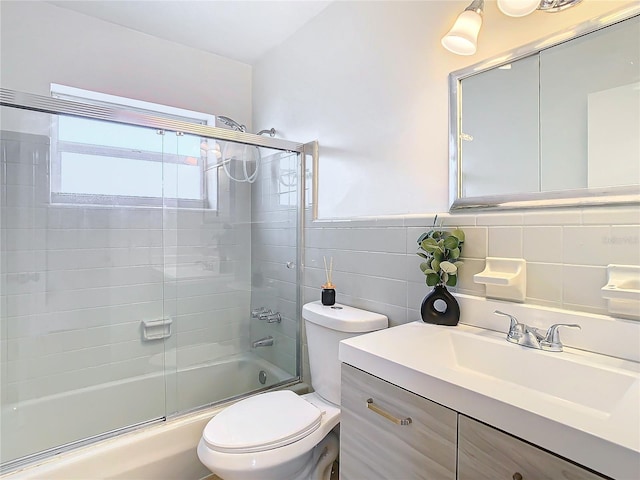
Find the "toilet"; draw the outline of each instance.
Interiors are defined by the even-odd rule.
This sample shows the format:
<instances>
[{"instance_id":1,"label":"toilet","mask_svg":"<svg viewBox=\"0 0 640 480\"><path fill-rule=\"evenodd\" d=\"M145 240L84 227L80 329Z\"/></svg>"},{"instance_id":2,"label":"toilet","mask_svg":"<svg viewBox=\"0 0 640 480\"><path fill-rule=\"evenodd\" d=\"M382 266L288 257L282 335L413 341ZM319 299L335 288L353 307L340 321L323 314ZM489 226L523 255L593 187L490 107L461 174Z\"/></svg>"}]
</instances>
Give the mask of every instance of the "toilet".
<instances>
[{"instance_id":1,"label":"toilet","mask_svg":"<svg viewBox=\"0 0 640 480\"><path fill-rule=\"evenodd\" d=\"M340 362L338 356L339 341L347 338L388 327L388 320L386 316L343 305L323 306L319 301L303 305L302 313L305 323L313 392L300 396L288 390L270 392L256 395L231 405L212 418L205 427L197 449L199 460L214 473L225 480L329 480L332 465L339 451L338 437L334 430L340 419Z\"/></svg>"}]
</instances>

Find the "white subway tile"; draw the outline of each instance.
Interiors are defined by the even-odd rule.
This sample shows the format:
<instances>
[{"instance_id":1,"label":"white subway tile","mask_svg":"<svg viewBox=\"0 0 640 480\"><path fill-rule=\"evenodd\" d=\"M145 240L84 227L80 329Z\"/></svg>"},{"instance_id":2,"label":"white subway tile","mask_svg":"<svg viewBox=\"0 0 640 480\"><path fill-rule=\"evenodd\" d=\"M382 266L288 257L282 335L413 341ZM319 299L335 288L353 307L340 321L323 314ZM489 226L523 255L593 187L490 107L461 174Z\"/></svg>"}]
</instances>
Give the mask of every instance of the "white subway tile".
<instances>
[{"instance_id":1,"label":"white subway tile","mask_svg":"<svg viewBox=\"0 0 640 480\"><path fill-rule=\"evenodd\" d=\"M560 306L563 298L562 294L563 282L563 267L561 264L545 263L532 263L528 262L527 267L526 302L533 300L541 300L547 302L556 306Z\"/></svg>"},{"instance_id":2,"label":"white subway tile","mask_svg":"<svg viewBox=\"0 0 640 480\"><path fill-rule=\"evenodd\" d=\"M575 209L563 210L549 209L545 210L528 212L524 213L524 225L581 225L582 217L580 209L574 208Z\"/></svg>"},{"instance_id":3,"label":"white subway tile","mask_svg":"<svg viewBox=\"0 0 640 480\"><path fill-rule=\"evenodd\" d=\"M49 250L45 252L46 256L46 268L48 271L80 268L83 266L80 263L83 252L79 250L67 249L65 250Z\"/></svg>"},{"instance_id":4,"label":"white subway tile","mask_svg":"<svg viewBox=\"0 0 640 480\"><path fill-rule=\"evenodd\" d=\"M579 265L606 265L610 263L612 249L610 241L611 235L610 227L606 226L568 226L563 228L563 238L562 247L564 264Z\"/></svg>"},{"instance_id":5,"label":"white subway tile","mask_svg":"<svg viewBox=\"0 0 640 480\"><path fill-rule=\"evenodd\" d=\"M488 243L488 256L493 257L522 258L523 253L522 238L522 227L493 227L488 230L489 245Z\"/></svg>"},{"instance_id":6,"label":"white subway tile","mask_svg":"<svg viewBox=\"0 0 640 480\"><path fill-rule=\"evenodd\" d=\"M476 220L476 225L481 226L521 226L524 222L524 215L521 213L479 213Z\"/></svg>"},{"instance_id":7,"label":"white subway tile","mask_svg":"<svg viewBox=\"0 0 640 480\"><path fill-rule=\"evenodd\" d=\"M611 226L609 241L611 251L610 254L610 263L614 264L635 265L640 265L640 225L627 226Z\"/></svg>"},{"instance_id":8,"label":"white subway tile","mask_svg":"<svg viewBox=\"0 0 640 480\"><path fill-rule=\"evenodd\" d=\"M527 262L537 262L558 263L562 262L563 251L562 246L563 245L562 238L563 228L558 226L523 227L523 256Z\"/></svg>"},{"instance_id":9,"label":"white subway tile","mask_svg":"<svg viewBox=\"0 0 640 480\"><path fill-rule=\"evenodd\" d=\"M468 227L475 226L477 223L478 215L462 214L451 213L449 214L439 214L437 224L447 227Z\"/></svg>"},{"instance_id":10,"label":"white subway tile","mask_svg":"<svg viewBox=\"0 0 640 480\"><path fill-rule=\"evenodd\" d=\"M582 220L583 224L616 225L640 224L640 208L637 206L622 206L618 207L602 207L584 208L582 214Z\"/></svg>"},{"instance_id":11,"label":"white subway tile","mask_svg":"<svg viewBox=\"0 0 640 480\"><path fill-rule=\"evenodd\" d=\"M485 259L488 253L488 231L487 227L466 227L462 229L465 234L465 241L462 250L462 256L465 258L470 258Z\"/></svg>"},{"instance_id":12,"label":"white subway tile","mask_svg":"<svg viewBox=\"0 0 640 480\"><path fill-rule=\"evenodd\" d=\"M574 306L579 305L581 311L606 311L606 300L602 298L601 288L606 284L607 280L606 267L601 267L564 265L563 270L563 309L569 305Z\"/></svg>"}]
</instances>

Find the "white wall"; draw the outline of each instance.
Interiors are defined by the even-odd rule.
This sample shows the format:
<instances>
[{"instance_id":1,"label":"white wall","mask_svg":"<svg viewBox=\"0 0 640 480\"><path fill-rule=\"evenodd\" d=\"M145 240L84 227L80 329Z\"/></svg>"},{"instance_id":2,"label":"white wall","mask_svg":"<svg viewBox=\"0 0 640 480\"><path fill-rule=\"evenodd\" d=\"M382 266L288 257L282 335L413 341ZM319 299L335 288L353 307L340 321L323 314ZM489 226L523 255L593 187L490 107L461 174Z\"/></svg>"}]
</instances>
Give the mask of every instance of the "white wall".
<instances>
[{"instance_id":1,"label":"white wall","mask_svg":"<svg viewBox=\"0 0 640 480\"><path fill-rule=\"evenodd\" d=\"M324 272L322 256L334 257L334 274L339 302L386 314L392 325L418 320L421 301L429 290L419 269L420 260L415 254L417 237L433 223L433 214L448 211L448 77L449 73L632 2L584 0L580 6L557 14L537 12L525 18L510 18L501 14L493 1L488 1L477 54L470 58L450 54L439 43L457 15L468 5L468 1L364 2L336 2L285 42L267 54L253 67L254 124L272 124L287 138L305 141L320 140L319 216L326 221L306 222L304 302L318 300ZM525 258L528 263L527 303L607 315L606 303L599 289L607 282L606 264L618 262L640 266L640 211L636 206L623 208L571 209L490 214L439 215L446 225L461 225L467 235L458 291L484 297L485 286L473 283L473 274L483 270L486 256ZM305 357L305 381L310 381ZM358 215L370 218L354 220Z\"/></svg>"},{"instance_id":2,"label":"white wall","mask_svg":"<svg viewBox=\"0 0 640 480\"><path fill-rule=\"evenodd\" d=\"M0 51L1 55L0 76L2 87L48 96L51 82L208 113L227 115L249 126L251 122L251 66L239 62L163 40L43 2L35 1L4 1L0 2Z\"/></svg>"},{"instance_id":3,"label":"white wall","mask_svg":"<svg viewBox=\"0 0 640 480\"><path fill-rule=\"evenodd\" d=\"M477 54L470 58L453 55L440 47L440 39L450 27L456 16L469 4L465 1L431 1L335 2L284 43L267 54L254 66L254 124L274 124L286 138L306 141L318 138L320 145L320 163L319 214L321 218L437 212L448 210L448 92L447 77L450 72L632 2L585 0L581 5L557 14L538 12L519 20L501 15L493 1L488 1Z\"/></svg>"}]
</instances>

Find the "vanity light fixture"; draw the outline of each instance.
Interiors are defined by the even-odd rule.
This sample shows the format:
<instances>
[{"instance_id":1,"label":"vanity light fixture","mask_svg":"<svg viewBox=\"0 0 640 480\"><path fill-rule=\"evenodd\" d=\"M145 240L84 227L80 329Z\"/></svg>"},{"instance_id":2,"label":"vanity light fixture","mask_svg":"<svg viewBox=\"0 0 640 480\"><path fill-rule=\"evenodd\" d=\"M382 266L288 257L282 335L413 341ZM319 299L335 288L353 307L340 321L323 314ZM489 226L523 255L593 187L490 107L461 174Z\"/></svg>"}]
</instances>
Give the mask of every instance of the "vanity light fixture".
<instances>
[{"instance_id":1,"label":"vanity light fixture","mask_svg":"<svg viewBox=\"0 0 640 480\"><path fill-rule=\"evenodd\" d=\"M474 55L477 49L477 37L482 24L482 18L484 10L484 0L473 0L471 4L458 16L453 26L441 41L442 45L451 52L460 55ZM497 0L497 5L501 12L508 16L515 17L520 17L528 15L536 10L547 12L557 12L578 4L583 0Z\"/></svg>"},{"instance_id":2,"label":"vanity light fixture","mask_svg":"<svg viewBox=\"0 0 640 480\"><path fill-rule=\"evenodd\" d=\"M471 4L458 16L453 26L445 36L441 40L442 45L448 50L459 55L473 55L477 49L477 37L482 24L482 17L484 9L484 0L473 0Z\"/></svg>"}]
</instances>

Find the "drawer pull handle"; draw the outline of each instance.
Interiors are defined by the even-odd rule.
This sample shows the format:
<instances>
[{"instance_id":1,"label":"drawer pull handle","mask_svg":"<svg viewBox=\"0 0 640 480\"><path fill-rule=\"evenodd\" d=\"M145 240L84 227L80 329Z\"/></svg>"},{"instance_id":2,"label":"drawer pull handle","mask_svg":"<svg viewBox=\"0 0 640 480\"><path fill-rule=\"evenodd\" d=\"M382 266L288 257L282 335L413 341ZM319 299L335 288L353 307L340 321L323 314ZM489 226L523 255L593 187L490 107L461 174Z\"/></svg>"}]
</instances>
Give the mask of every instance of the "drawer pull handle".
<instances>
[{"instance_id":1,"label":"drawer pull handle","mask_svg":"<svg viewBox=\"0 0 640 480\"><path fill-rule=\"evenodd\" d=\"M372 397L367 400L367 408L380 415L390 421L398 425L408 425L412 423L411 417L402 418L398 418L387 412L374 404Z\"/></svg>"},{"instance_id":2,"label":"drawer pull handle","mask_svg":"<svg viewBox=\"0 0 640 480\"><path fill-rule=\"evenodd\" d=\"M512 477L513 480L523 480L523 476L518 472L515 472Z\"/></svg>"}]
</instances>

